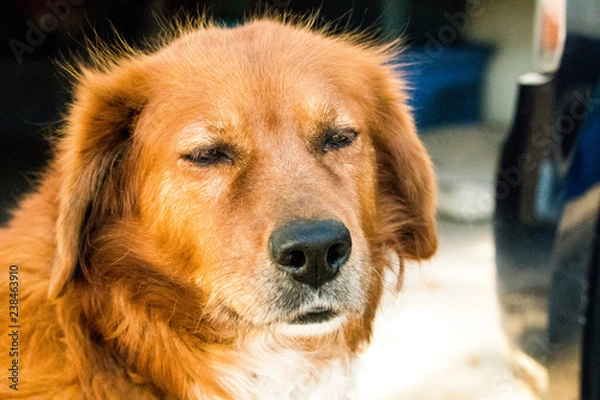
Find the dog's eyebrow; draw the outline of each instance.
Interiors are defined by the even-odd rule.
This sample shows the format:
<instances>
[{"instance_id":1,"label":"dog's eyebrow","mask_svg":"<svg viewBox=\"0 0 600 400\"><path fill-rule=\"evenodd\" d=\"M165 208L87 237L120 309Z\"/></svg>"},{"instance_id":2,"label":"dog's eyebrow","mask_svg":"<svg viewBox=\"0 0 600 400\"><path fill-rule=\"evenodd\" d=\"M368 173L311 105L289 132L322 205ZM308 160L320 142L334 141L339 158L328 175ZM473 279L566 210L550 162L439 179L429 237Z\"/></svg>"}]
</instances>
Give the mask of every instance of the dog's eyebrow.
<instances>
[{"instance_id":1,"label":"dog's eyebrow","mask_svg":"<svg viewBox=\"0 0 600 400\"><path fill-rule=\"evenodd\" d=\"M227 130L224 125L207 124L202 122L196 122L185 126L182 131L183 135L182 139L178 144L178 148L179 152L185 152L190 150L196 148L208 145L212 145L220 143L227 142L225 137Z\"/></svg>"},{"instance_id":2,"label":"dog's eyebrow","mask_svg":"<svg viewBox=\"0 0 600 400\"><path fill-rule=\"evenodd\" d=\"M219 124L200 122L194 122L187 125L183 128L183 133L201 133L203 132L209 134L222 134L227 130L227 126L232 124L219 123Z\"/></svg>"},{"instance_id":3,"label":"dog's eyebrow","mask_svg":"<svg viewBox=\"0 0 600 400\"><path fill-rule=\"evenodd\" d=\"M346 114L336 113L335 115L326 117L316 124L313 131L317 136L321 136L326 133L332 131L345 131L349 130L354 131L359 131L356 123L350 118Z\"/></svg>"}]
</instances>

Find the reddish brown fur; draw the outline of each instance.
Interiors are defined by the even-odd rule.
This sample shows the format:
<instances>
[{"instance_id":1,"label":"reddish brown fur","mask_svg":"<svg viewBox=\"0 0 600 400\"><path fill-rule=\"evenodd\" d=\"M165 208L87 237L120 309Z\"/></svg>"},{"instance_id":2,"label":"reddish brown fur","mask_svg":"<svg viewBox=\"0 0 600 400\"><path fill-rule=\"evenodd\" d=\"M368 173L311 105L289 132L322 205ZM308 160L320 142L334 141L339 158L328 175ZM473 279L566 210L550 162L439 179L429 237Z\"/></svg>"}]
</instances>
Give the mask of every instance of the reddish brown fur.
<instances>
[{"instance_id":1,"label":"reddish brown fur","mask_svg":"<svg viewBox=\"0 0 600 400\"><path fill-rule=\"evenodd\" d=\"M357 44L354 39L329 37L306 28L262 19L231 30L214 27L188 31L156 53L123 55L96 69L82 69L57 154L36 191L24 199L7 228L0 231L0 254L6 279L10 263L19 265L20 335L20 391L9 390L5 377L0 387L0 398L84 398L88 399L207 398L246 398L222 376L232 370L252 383L253 363L268 363L249 350L258 339L269 343L270 351L289 350L310 354L314 367L350 357L369 341L390 249L403 261L429 258L436 249L432 171L429 159L416 134L400 81L396 78L386 49ZM274 335L272 318L279 318L283 280L275 275L266 255L269 233L283 222L298 218L335 218L344 222L356 240L356 260L345 274L349 287L360 281L359 293L347 299L348 322L338 331L319 337L286 338ZM198 167L178 157L206 140L208 134L238 145L240 155L234 166ZM349 118L360 134L353 146L322 155L314 152L314 136L322 125ZM7 349L8 284L0 285L0 348ZM4 349L0 354L0 365L5 371L11 361Z\"/></svg>"}]
</instances>

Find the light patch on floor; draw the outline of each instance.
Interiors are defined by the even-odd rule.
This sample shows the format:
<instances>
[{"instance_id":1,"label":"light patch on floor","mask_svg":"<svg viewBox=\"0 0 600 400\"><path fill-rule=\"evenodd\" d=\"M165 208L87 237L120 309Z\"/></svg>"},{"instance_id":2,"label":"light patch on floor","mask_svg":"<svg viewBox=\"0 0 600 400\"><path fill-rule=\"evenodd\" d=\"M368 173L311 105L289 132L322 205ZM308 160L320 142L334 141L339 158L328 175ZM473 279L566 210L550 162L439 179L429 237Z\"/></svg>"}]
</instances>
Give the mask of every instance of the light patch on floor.
<instances>
[{"instance_id":1,"label":"light patch on floor","mask_svg":"<svg viewBox=\"0 0 600 400\"><path fill-rule=\"evenodd\" d=\"M529 400L533 398L521 384L513 378L508 364L505 344L500 330L498 310L496 300L493 262L494 254L490 224L464 225L442 221L439 226L440 251L433 261L407 267L404 287L393 306L385 306L378 320L372 345L363 358L359 369L359 399L371 400Z\"/></svg>"}]
</instances>

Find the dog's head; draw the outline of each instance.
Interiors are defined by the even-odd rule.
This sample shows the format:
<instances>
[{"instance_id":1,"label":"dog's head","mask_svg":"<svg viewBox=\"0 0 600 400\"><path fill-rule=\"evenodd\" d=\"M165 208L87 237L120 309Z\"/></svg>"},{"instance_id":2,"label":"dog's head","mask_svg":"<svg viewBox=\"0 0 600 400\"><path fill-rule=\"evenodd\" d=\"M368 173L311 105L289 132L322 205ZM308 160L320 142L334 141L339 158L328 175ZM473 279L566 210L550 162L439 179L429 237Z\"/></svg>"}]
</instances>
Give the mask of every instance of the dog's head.
<instances>
[{"instance_id":1,"label":"dog's head","mask_svg":"<svg viewBox=\"0 0 600 400\"><path fill-rule=\"evenodd\" d=\"M82 69L56 165L62 178L58 227L58 255L52 273L50 296L57 297L76 281L91 285L102 282L104 291L131 289L130 301L145 290L169 293L184 287L200 308L203 321L296 334L318 335L335 330L352 320L358 326L369 325L382 290L384 269L389 262L388 251L395 251L401 260L430 258L436 247L432 170L428 156L417 137L400 80L395 75L390 52L384 48L364 45L351 38L335 38L303 28L262 19L230 30L213 27L189 31L152 55L127 55L96 69ZM172 307L186 307L179 299Z\"/></svg>"}]
</instances>

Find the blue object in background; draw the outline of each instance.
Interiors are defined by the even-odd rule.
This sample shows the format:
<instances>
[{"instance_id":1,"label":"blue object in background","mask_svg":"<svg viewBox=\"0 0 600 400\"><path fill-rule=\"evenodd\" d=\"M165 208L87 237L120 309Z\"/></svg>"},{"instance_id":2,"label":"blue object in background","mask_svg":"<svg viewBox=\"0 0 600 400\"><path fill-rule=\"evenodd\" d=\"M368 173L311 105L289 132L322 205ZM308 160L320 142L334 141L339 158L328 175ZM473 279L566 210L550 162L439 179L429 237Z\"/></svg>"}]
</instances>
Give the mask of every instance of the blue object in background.
<instances>
[{"instance_id":1,"label":"blue object in background","mask_svg":"<svg viewBox=\"0 0 600 400\"><path fill-rule=\"evenodd\" d=\"M431 45L412 47L401 55L401 63L405 78L409 84L409 91L417 125L420 130L424 130L447 124L468 123L476 123L481 119L482 103L482 89L484 76L490 59L493 53L493 47L482 45L444 46L439 43L439 48Z\"/></svg>"},{"instance_id":2,"label":"blue object in background","mask_svg":"<svg viewBox=\"0 0 600 400\"><path fill-rule=\"evenodd\" d=\"M591 109L590 113L587 117L579 135L577 143L575 148L572 162L565 183L565 196L567 200L580 196L597 183L600 182L600 86L595 89L595 95L590 103Z\"/></svg>"}]
</instances>

